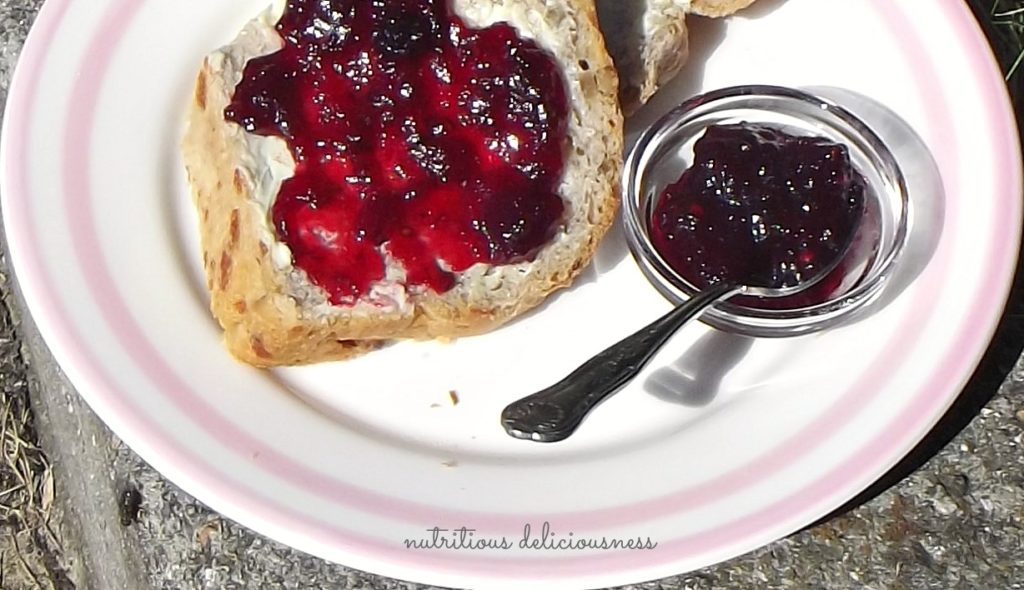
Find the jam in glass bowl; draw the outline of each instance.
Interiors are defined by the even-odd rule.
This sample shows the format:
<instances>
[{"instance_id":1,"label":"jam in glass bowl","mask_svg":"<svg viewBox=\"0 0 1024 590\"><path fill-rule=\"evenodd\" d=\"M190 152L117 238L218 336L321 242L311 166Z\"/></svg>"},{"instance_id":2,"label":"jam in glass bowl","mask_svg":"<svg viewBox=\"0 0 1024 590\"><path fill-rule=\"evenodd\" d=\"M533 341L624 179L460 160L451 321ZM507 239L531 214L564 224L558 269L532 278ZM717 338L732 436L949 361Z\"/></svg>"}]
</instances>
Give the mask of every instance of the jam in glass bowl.
<instances>
[{"instance_id":1,"label":"jam in glass bowl","mask_svg":"<svg viewBox=\"0 0 1024 590\"><path fill-rule=\"evenodd\" d=\"M825 329L846 320L877 298L894 269L907 240L909 204L904 176L886 145L866 124L836 103L798 90L772 86L742 86L722 89L694 97L664 116L641 135L627 158L624 182L624 220L630 249L653 286L676 304L719 281L741 282L749 268L767 268L783 272L812 274L816 263L836 265L824 278L797 294L780 298L737 297L718 303L704 313L701 319L714 327L751 336L787 336Z\"/></svg>"}]
</instances>

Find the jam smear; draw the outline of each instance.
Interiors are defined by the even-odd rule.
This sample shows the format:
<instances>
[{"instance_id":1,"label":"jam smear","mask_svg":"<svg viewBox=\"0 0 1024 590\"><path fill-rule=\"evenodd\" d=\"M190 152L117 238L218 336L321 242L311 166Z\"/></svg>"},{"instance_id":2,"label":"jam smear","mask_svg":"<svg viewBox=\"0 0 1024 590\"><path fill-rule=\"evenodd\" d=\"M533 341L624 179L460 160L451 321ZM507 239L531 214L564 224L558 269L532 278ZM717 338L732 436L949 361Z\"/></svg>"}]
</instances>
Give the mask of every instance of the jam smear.
<instances>
[{"instance_id":1,"label":"jam smear","mask_svg":"<svg viewBox=\"0 0 1024 590\"><path fill-rule=\"evenodd\" d=\"M329 294L332 304L351 305L386 275L387 254L405 269L405 284L444 293L454 285L455 274L476 263L507 264L530 259L557 231L567 208L557 191L564 167L569 109L565 82L556 61L530 40L522 39L507 23L474 30L453 14L448 0L290 0L276 28L285 42L281 51L249 61L224 116L254 134L284 137L297 164L294 176L284 182L271 213L277 237L290 247L295 264Z\"/></svg>"},{"instance_id":2,"label":"jam smear","mask_svg":"<svg viewBox=\"0 0 1024 590\"><path fill-rule=\"evenodd\" d=\"M796 285L835 263L854 238L865 212L866 180L853 168L847 147L819 137L795 136L770 126L742 123L711 126L694 145L694 164L673 184L665 189L656 204L651 230L652 243L668 264L684 278L701 290L714 283L726 282L779 287ZM842 262L817 284L794 295L780 298L737 298L745 305L768 308L793 308L823 303L837 293L846 273Z\"/></svg>"}]
</instances>

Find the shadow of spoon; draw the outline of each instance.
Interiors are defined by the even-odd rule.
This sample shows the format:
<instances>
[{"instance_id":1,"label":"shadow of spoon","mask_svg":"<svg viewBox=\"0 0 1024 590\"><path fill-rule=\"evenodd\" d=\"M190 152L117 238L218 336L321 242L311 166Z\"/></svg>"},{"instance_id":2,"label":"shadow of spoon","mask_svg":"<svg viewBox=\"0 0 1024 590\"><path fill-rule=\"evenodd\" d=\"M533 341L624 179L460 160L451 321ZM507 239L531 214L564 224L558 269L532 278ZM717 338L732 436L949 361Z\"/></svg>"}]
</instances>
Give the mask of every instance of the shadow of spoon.
<instances>
[{"instance_id":1,"label":"shadow of spoon","mask_svg":"<svg viewBox=\"0 0 1024 590\"><path fill-rule=\"evenodd\" d=\"M653 322L594 356L556 384L508 405L501 414L502 425L511 437L542 442L555 442L563 440L572 434L591 410L604 400L620 390L642 370L678 329L716 302L738 295L773 298L790 296L812 287L830 274L843 259L852 242L848 241L827 264L798 277L794 284L786 284L779 275L767 272L763 278L750 277L745 285L725 282L712 285Z\"/></svg>"}]
</instances>

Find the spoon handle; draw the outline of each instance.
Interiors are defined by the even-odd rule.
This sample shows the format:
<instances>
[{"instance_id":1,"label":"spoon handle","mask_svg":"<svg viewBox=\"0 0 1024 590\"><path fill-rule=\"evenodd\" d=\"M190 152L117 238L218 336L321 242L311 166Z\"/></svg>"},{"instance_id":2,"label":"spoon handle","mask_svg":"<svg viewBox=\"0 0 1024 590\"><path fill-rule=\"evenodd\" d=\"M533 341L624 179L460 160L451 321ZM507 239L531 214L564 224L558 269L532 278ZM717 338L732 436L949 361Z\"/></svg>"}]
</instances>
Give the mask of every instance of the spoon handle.
<instances>
[{"instance_id":1,"label":"spoon handle","mask_svg":"<svg viewBox=\"0 0 1024 590\"><path fill-rule=\"evenodd\" d=\"M557 442L569 436L593 407L623 387L640 371L679 328L714 302L737 293L742 287L721 283L704 290L658 319L591 358L566 377L552 386L514 402L504 409L501 417L504 428L513 437L541 442Z\"/></svg>"}]
</instances>

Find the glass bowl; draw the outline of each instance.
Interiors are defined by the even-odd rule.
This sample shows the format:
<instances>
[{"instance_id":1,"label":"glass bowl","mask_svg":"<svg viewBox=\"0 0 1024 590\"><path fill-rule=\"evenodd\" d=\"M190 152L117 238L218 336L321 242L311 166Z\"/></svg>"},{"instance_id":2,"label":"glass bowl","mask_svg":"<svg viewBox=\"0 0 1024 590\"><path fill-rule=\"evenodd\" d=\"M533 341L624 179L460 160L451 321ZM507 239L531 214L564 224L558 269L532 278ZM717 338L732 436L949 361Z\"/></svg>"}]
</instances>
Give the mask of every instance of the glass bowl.
<instances>
[{"instance_id":1,"label":"glass bowl","mask_svg":"<svg viewBox=\"0 0 1024 590\"><path fill-rule=\"evenodd\" d=\"M773 125L793 134L824 137L849 148L852 164L868 182L864 218L842 262L843 275L838 289L826 300L818 304L788 308L769 308L746 306L741 297L717 303L702 314L701 320L721 330L757 337L791 336L829 328L848 320L877 298L892 273L907 242L910 209L905 180L897 162L885 143L863 122L837 103L794 89L772 86L740 86L716 90L690 99L661 118L641 135L627 157L623 180L624 224L630 249L647 278L666 297L677 305L693 296L699 290L670 267L653 246L649 231L657 202L666 186L675 182L692 163L694 143L710 125L747 122Z\"/></svg>"}]
</instances>

